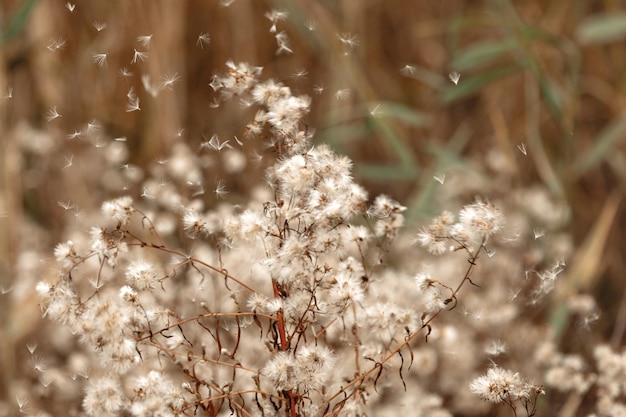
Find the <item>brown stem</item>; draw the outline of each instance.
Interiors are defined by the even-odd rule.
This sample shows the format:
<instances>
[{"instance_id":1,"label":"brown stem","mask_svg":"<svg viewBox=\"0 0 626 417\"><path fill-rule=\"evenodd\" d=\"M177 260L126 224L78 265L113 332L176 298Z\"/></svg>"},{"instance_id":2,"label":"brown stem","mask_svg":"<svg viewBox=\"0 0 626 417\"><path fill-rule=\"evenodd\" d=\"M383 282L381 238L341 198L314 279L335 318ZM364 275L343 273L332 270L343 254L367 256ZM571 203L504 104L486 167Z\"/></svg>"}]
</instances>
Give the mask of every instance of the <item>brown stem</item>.
<instances>
[{"instance_id":1,"label":"brown stem","mask_svg":"<svg viewBox=\"0 0 626 417\"><path fill-rule=\"evenodd\" d=\"M242 287L254 293L258 293L258 291L231 275L225 270L221 269L176 250L146 242L135 236L129 233L132 237L138 241L137 243L129 242L129 246L137 245L154 249L175 255L187 259L185 262L192 262L203 266L213 271L222 275L226 278L236 283Z\"/></svg>"},{"instance_id":2,"label":"brown stem","mask_svg":"<svg viewBox=\"0 0 626 417\"><path fill-rule=\"evenodd\" d=\"M329 404L338 397L346 394L346 390L362 382L369 376L380 371L381 366L382 367L399 353L405 346L409 345L424 328L428 328L430 324L443 310L440 310L436 312L427 320L423 322L421 327L408 336L400 345L372 367L355 378L333 395L326 400L325 403ZM484 246L484 241L475 253L469 260L470 264L463 278L453 293L453 297L455 297L466 282L470 281L473 270L476 265L475 261L477 260L480 253Z\"/></svg>"},{"instance_id":3,"label":"brown stem","mask_svg":"<svg viewBox=\"0 0 626 417\"><path fill-rule=\"evenodd\" d=\"M289 344L286 335L284 317L282 309L280 309L277 313L276 317L278 333L279 333L280 343L279 349L284 352L289 349ZM296 398L294 393L291 389L286 392L289 399L290 406L289 407L289 412L288 416L297 417L296 410ZM276 281L272 279L273 290L275 298L281 298L280 292Z\"/></svg>"}]
</instances>

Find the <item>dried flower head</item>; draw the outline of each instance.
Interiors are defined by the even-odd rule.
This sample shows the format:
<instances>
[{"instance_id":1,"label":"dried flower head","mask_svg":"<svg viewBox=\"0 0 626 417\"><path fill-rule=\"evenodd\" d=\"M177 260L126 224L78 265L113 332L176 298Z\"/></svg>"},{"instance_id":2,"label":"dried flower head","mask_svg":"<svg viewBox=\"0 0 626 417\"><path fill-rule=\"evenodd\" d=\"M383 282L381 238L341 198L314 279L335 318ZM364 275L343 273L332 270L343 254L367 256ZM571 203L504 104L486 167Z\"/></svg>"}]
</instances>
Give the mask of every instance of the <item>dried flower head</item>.
<instances>
[{"instance_id":1,"label":"dried flower head","mask_svg":"<svg viewBox=\"0 0 626 417\"><path fill-rule=\"evenodd\" d=\"M528 399L536 391L541 391L541 388L523 381L519 374L496 366L488 370L486 374L475 378L470 384L470 389L472 393L479 396L484 400L496 403L506 402L511 403L521 399Z\"/></svg>"},{"instance_id":2,"label":"dried flower head","mask_svg":"<svg viewBox=\"0 0 626 417\"><path fill-rule=\"evenodd\" d=\"M133 199L129 196L125 196L116 199L107 201L103 203L101 209L104 216L109 219L116 221L118 224L123 225L127 224L135 210L133 207Z\"/></svg>"}]
</instances>

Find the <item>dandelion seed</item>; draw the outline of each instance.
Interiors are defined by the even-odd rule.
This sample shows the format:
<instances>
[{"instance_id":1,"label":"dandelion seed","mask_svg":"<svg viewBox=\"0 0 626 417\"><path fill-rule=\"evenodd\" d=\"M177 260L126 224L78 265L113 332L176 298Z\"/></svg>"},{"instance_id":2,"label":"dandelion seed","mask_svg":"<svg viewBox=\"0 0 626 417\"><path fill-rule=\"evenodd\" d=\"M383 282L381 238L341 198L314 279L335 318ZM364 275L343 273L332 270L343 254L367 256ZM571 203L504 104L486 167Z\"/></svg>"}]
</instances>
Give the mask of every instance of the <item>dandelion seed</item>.
<instances>
[{"instance_id":1,"label":"dandelion seed","mask_svg":"<svg viewBox=\"0 0 626 417\"><path fill-rule=\"evenodd\" d=\"M66 202L61 201L57 202L57 205L67 211L68 210L72 210L76 207L75 206L71 201L72 200L69 200Z\"/></svg>"},{"instance_id":2,"label":"dandelion seed","mask_svg":"<svg viewBox=\"0 0 626 417\"><path fill-rule=\"evenodd\" d=\"M222 180L218 180L217 183L216 187L214 191L217 197L219 198L223 198L229 193L227 190L225 185Z\"/></svg>"},{"instance_id":3,"label":"dandelion seed","mask_svg":"<svg viewBox=\"0 0 626 417\"><path fill-rule=\"evenodd\" d=\"M317 29L317 24L315 21L311 20L307 20L305 23L305 27L310 31L313 31Z\"/></svg>"},{"instance_id":4,"label":"dandelion seed","mask_svg":"<svg viewBox=\"0 0 626 417\"><path fill-rule=\"evenodd\" d=\"M172 182L165 177L163 175L160 179L159 183L159 187L164 187L171 183Z\"/></svg>"},{"instance_id":5,"label":"dandelion seed","mask_svg":"<svg viewBox=\"0 0 626 417\"><path fill-rule=\"evenodd\" d=\"M591 325L600 318L600 313L596 311L582 317L580 323L581 328L585 330L590 330Z\"/></svg>"},{"instance_id":6,"label":"dandelion seed","mask_svg":"<svg viewBox=\"0 0 626 417\"><path fill-rule=\"evenodd\" d=\"M128 103L126 107L126 112L130 112L139 111L140 109L140 103L139 99L134 92L134 90L132 86L127 94L128 102Z\"/></svg>"},{"instance_id":7,"label":"dandelion seed","mask_svg":"<svg viewBox=\"0 0 626 417\"><path fill-rule=\"evenodd\" d=\"M79 210L75 209L73 214L75 219L79 219L83 217L85 213L84 212L83 210Z\"/></svg>"},{"instance_id":8,"label":"dandelion seed","mask_svg":"<svg viewBox=\"0 0 626 417\"><path fill-rule=\"evenodd\" d=\"M83 367L77 371L77 375L80 376L85 379L89 379L89 369L86 365L85 367Z\"/></svg>"},{"instance_id":9,"label":"dandelion seed","mask_svg":"<svg viewBox=\"0 0 626 417\"><path fill-rule=\"evenodd\" d=\"M47 361L43 358L36 355L33 355L31 358L33 362L33 368L35 371L43 373L47 370Z\"/></svg>"},{"instance_id":10,"label":"dandelion seed","mask_svg":"<svg viewBox=\"0 0 626 417\"><path fill-rule=\"evenodd\" d=\"M232 146L228 145L229 141L228 140L224 142L220 142L219 138L217 134L212 135L212 136L209 141L202 142L200 146L201 149L212 149L218 151L220 151L225 147L232 149Z\"/></svg>"},{"instance_id":11,"label":"dandelion seed","mask_svg":"<svg viewBox=\"0 0 626 417\"><path fill-rule=\"evenodd\" d=\"M485 348L485 352L487 355L494 356L498 356L505 353L508 349L508 347L506 343L498 339L499 340L494 340Z\"/></svg>"},{"instance_id":12,"label":"dandelion seed","mask_svg":"<svg viewBox=\"0 0 626 417\"><path fill-rule=\"evenodd\" d=\"M205 192L204 188L203 188L202 184L195 184L196 190L192 193L192 197L196 197L204 194Z\"/></svg>"},{"instance_id":13,"label":"dandelion seed","mask_svg":"<svg viewBox=\"0 0 626 417\"><path fill-rule=\"evenodd\" d=\"M107 27L107 25L106 23L102 23L95 21L93 23L93 27L99 32L103 30Z\"/></svg>"},{"instance_id":14,"label":"dandelion seed","mask_svg":"<svg viewBox=\"0 0 626 417\"><path fill-rule=\"evenodd\" d=\"M150 76L147 74L145 74L141 76L141 78L142 84L145 90L153 97L157 97L160 91L161 90L153 85L152 85Z\"/></svg>"},{"instance_id":15,"label":"dandelion seed","mask_svg":"<svg viewBox=\"0 0 626 417\"><path fill-rule=\"evenodd\" d=\"M70 11L71 13L74 12L75 8L75 4L69 3L71 2L67 2L65 5L66 9Z\"/></svg>"},{"instance_id":16,"label":"dandelion seed","mask_svg":"<svg viewBox=\"0 0 626 417\"><path fill-rule=\"evenodd\" d=\"M136 64L138 60L139 61L143 61L142 62L146 60L148 56L148 52L138 51L135 48L134 51L133 57L131 61L131 64Z\"/></svg>"},{"instance_id":17,"label":"dandelion seed","mask_svg":"<svg viewBox=\"0 0 626 417\"><path fill-rule=\"evenodd\" d=\"M292 74L291 78L296 79L304 79L308 75L308 71L305 69L301 69Z\"/></svg>"},{"instance_id":18,"label":"dandelion seed","mask_svg":"<svg viewBox=\"0 0 626 417\"><path fill-rule=\"evenodd\" d=\"M140 196L141 197L143 198L153 200L151 199L156 199L156 196L153 195L149 193L148 187L144 186L142 189L142 192Z\"/></svg>"},{"instance_id":19,"label":"dandelion seed","mask_svg":"<svg viewBox=\"0 0 626 417\"><path fill-rule=\"evenodd\" d=\"M161 88L164 89L172 90L173 85L179 81L182 77L177 74L179 73L175 73L171 74L167 74L167 75L162 77Z\"/></svg>"},{"instance_id":20,"label":"dandelion seed","mask_svg":"<svg viewBox=\"0 0 626 417\"><path fill-rule=\"evenodd\" d=\"M42 374L39 379L39 381L44 388L48 388L51 384L53 381L51 377L47 374Z\"/></svg>"},{"instance_id":21,"label":"dandelion seed","mask_svg":"<svg viewBox=\"0 0 626 417\"><path fill-rule=\"evenodd\" d=\"M6 94L3 97L3 99L9 99L13 98L13 88L9 87Z\"/></svg>"},{"instance_id":22,"label":"dandelion seed","mask_svg":"<svg viewBox=\"0 0 626 417\"><path fill-rule=\"evenodd\" d=\"M254 100L250 98L241 98L239 101L241 108L248 108L254 105Z\"/></svg>"},{"instance_id":23,"label":"dandelion seed","mask_svg":"<svg viewBox=\"0 0 626 417\"><path fill-rule=\"evenodd\" d=\"M78 138L82 136L82 132L78 131L75 131L71 133L65 136L67 140L72 140Z\"/></svg>"},{"instance_id":24,"label":"dandelion seed","mask_svg":"<svg viewBox=\"0 0 626 417\"><path fill-rule=\"evenodd\" d=\"M1 295L3 295L7 294L13 290L13 286L12 286L8 288L4 288L6 287L2 286L1 285L0 290ZM2 217L1 215L0 217Z\"/></svg>"},{"instance_id":25,"label":"dandelion seed","mask_svg":"<svg viewBox=\"0 0 626 417\"><path fill-rule=\"evenodd\" d=\"M533 231L535 240L536 239L538 239L544 236L545 235L545 231L541 229L535 228Z\"/></svg>"},{"instance_id":26,"label":"dandelion seed","mask_svg":"<svg viewBox=\"0 0 626 417\"><path fill-rule=\"evenodd\" d=\"M220 0L220 5L223 7L228 7L232 5L236 0Z\"/></svg>"},{"instance_id":27,"label":"dandelion seed","mask_svg":"<svg viewBox=\"0 0 626 417\"><path fill-rule=\"evenodd\" d=\"M527 151L524 143L521 143L517 145L517 146L521 153L525 156L527 156Z\"/></svg>"},{"instance_id":28,"label":"dandelion seed","mask_svg":"<svg viewBox=\"0 0 626 417\"><path fill-rule=\"evenodd\" d=\"M496 251L494 250L486 250L486 255L490 258L492 258L496 253Z\"/></svg>"},{"instance_id":29,"label":"dandelion seed","mask_svg":"<svg viewBox=\"0 0 626 417\"><path fill-rule=\"evenodd\" d=\"M169 160L170 159L162 158L157 158L153 161L159 165L166 165Z\"/></svg>"},{"instance_id":30,"label":"dandelion seed","mask_svg":"<svg viewBox=\"0 0 626 417\"><path fill-rule=\"evenodd\" d=\"M251 159L256 166L259 166L263 159L263 155L258 153L255 149L251 155Z\"/></svg>"},{"instance_id":31,"label":"dandelion seed","mask_svg":"<svg viewBox=\"0 0 626 417\"><path fill-rule=\"evenodd\" d=\"M93 60L99 67L103 67L106 65L107 59L107 54L105 53L94 53L92 56Z\"/></svg>"},{"instance_id":32,"label":"dandelion seed","mask_svg":"<svg viewBox=\"0 0 626 417\"><path fill-rule=\"evenodd\" d=\"M314 85L313 88L314 93L320 95L324 92L325 88L323 85Z\"/></svg>"},{"instance_id":33,"label":"dandelion seed","mask_svg":"<svg viewBox=\"0 0 626 417\"><path fill-rule=\"evenodd\" d=\"M410 64L406 64L401 70L400 68L400 73L405 76L412 76L414 75L416 71L416 67L415 66Z\"/></svg>"},{"instance_id":34,"label":"dandelion seed","mask_svg":"<svg viewBox=\"0 0 626 417\"><path fill-rule=\"evenodd\" d=\"M336 99L341 101L345 100L349 98L351 93L350 90L351 89L340 89L335 92L335 97Z\"/></svg>"},{"instance_id":35,"label":"dandelion seed","mask_svg":"<svg viewBox=\"0 0 626 417\"><path fill-rule=\"evenodd\" d=\"M31 355L34 353L38 346L37 343L33 342L30 342L26 344L27 349Z\"/></svg>"},{"instance_id":36,"label":"dandelion seed","mask_svg":"<svg viewBox=\"0 0 626 417\"><path fill-rule=\"evenodd\" d=\"M176 131L175 135L180 138L184 136L183 135L185 130L185 128L180 128Z\"/></svg>"},{"instance_id":37,"label":"dandelion seed","mask_svg":"<svg viewBox=\"0 0 626 417\"><path fill-rule=\"evenodd\" d=\"M524 274L524 279L527 280L530 278L530 274L533 273L537 272L536 271L527 269Z\"/></svg>"},{"instance_id":38,"label":"dandelion seed","mask_svg":"<svg viewBox=\"0 0 626 417\"><path fill-rule=\"evenodd\" d=\"M265 17L270 20L272 24L270 28L270 33L276 33L277 29L277 22L280 21L284 20L287 18L288 14L287 12L275 9L274 9L269 12L265 13Z\"/></svg>"},{"instance_id":39,"label":"dandelion seed","mask_svg":"<svg viewBox=\"0 0 626 417\"><path fill-rule=\"evenodd\" d=\"M449 77L450 81L456 85L457 86L461 76L457 71L450 73L448 77Z\"/></svg>"},{"instance_id":40,"label":"dandelion seed","mask_svg":"<svg viewBox=\"0 0 626 417\"><path fill-rule=\"evenodd\" d=\"M20 413L28 413L28 408L29 402L28 398L25 397L23 398L18 397L20 396L16 396L16 400L19 410Z\"/></svg>"},{"instance_id":41,"label":"dandelion seed","mask_svg":"<svg viewBox=\"0 0 626 417\"><path fill-rule=\"evenodd\" d=\"M71 154L66 154L64 157L65 163L64 167L61 169L64 170L72 166L73 164L73 154L69 153Z\"/></svg>"},{"instance_id":42,"label":"dandelion seed","mask_svg":"<svg viewBox=\"0 0 626 417\"><path fill-rule=\"evenodd\" d=\"M90 143L96 148L102 148L106 146L106 142L100 137L95 137L93 138L89 138Z\"/></svg>"},{"instance_id":43,"label":"dandelion seed","mask_svg":"<svg viewBox=\"0 0 626 417\"><path fill-rule=\"evenodd\" d=\"M52 39L50 40L46 48L52 52L53 52L64 48L66 44L66 39L59 37L60 38Z\"/></svg>"},{"instance_id":44,"label":"dandelion seed","mask_svg":"<svg viewBox=\"0 0 626 417\"><path fill-rule=\"evenodd\" d=\"M217 91L225 87L225 80L224 80L220 77L216 75L213 75L211 82L209 84L213 91Z\"/></svg>"},{"instance_id":45,"label":"dandelion seed","mask_svg":"<svg viewBox=\"0 0 626 417\"><path fill-rule=\"evenodd\" d=\"M381 105L380 104L376 104L376 106L372 109L370 111L370 116L375 118L381 115L380 109Z\"/></svg>"},{"instance_id":46,"label":"dandelion seed","mask_svg":"<svg viewBox=\"0 0 626 417\"><path fill-rule=\"evenodd\" d=\"M57 108L55 105L54 107L47 112L46 116L46 120L49 122L50 122L58 118L62 117L62 115L58 113Z\"/></svg>"},{"instance_id":47,"label":"dandelion seed","mask_svg":"<svg viewBox=\"0 0 626 417\"><path fill-rule=\"evenodd\" d=\"M196 46L199 47L201 48L199 49L204 49L204 46L209 44L210 42L210 36L208 33L202 32L198 37L196 42Z\"/></svg>"},{"instance_id":48,"label":"dandelion seed","mask_svg":"<svg viewBox=\"0 0 626 417\"><path fill-rule=\"evenodd\" d=\"M433 178L442 185L444 184L445 180L445 173L440 173L442 174L436 175Z\"/></svg>"},{"instance_id":49,"label":"dandelion seed","mask_svg":"<svg viewBox=\"0 0 626 417\"><path fill-rule=\"evenodd\" d=\"M150 44L153 36L153 34L149 34L151 35L145 35L139 36L136 38L137 40L144 48L149 49Z\"/></svg>"},{"instance_id":50,"label":"dandelion seed","mask_svg":"<svg viewBox=\"0 0 626 417\"><path fill-rule=\"evenodd\" d=\"M355 47L359 45L359 41L358 36L355 35L350 33L345 33L338 35L338 36L342 44L350 49L354 49Z\"/></svg>"},{"instance_id":51,"label":"dandelion seed","mask_svg":"<svg viewBox=\"0 0 626 417\"><path fill-rule=\"evenodd\" d=\"M513 301L518 297L521 292L521 289L513 289L515 290L510 290L510 300Z\"/></svg>"},{"instance_id":52,"label":"dandelion seed","mask_svg":"<svg viewBox=\"0 0 626 417\"><path fill-rule=\"evenodd\" d=\"M288 37L286 33L285 32L281 32L275 35L275 36L278 47L277 52L276 50L276 55L280 55L282 53L290 54L294 52L293 51L290 46L289 42L290 42Z\"/></svg>"},{"instance_id":53,"label":"dandelion seed","mask_svg":"<svg viewBox=\"0 0 626 417\"><path fill-rule=\"evenodd\" d=\"M127 142L127 138L125 137L118 137L113 139L115 140L113 141L120 142Z\"/></svg>"},{"instance_id":54,"label":"dandelion seed","mask_svg":"<svg viewBox=\"0 0 626 417\"><path fill-rule=\"evenodd\" d=\"M141 110L141 107L139 107L139 97L134 97L136 98L130 99L129 98L128 103L126 106L126 112L129 113L136 111Z\"/></svg>"},{"instance_id":55,"label":"dandelion seed","mask_svg":"<svg viewBox=\"0 0 626 417\"><path fill-rule=\"evenodd\" d=\"M119 70L119 75L127 78L133 76L133 74L128 68L124 67Z\"/></svg>"},{"instance_id":56,"label":"dandelion seed","mask_svg":"<svg viewBox=\"0 0 626 417\"><path fill-rule=\"evenodd\" d=\"M101 127L100 123L96 120L91 120L93 121L88 122L84 132L87 134L92 134L96 133L100 131Z\"/></svg>"},{"instance_id":57,"label":"dandelion seed","mask_svg":"<svg viewBox=\"0 0 626 417\"><path fill-rule=\"evenodd\" d=\"M243 143L239 140L237 136L234 136L234 139L239 146L243 146Z\"/></svg>"}]
</instances>

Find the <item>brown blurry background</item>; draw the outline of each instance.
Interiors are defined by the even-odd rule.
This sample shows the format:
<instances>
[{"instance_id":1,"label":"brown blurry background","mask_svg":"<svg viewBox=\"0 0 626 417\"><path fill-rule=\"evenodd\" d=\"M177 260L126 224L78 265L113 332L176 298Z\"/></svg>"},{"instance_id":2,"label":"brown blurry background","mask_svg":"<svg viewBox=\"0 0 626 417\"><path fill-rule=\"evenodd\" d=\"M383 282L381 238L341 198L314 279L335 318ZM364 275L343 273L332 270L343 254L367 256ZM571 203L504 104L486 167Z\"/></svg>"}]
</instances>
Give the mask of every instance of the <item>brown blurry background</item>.
<instances>
[{"instance_id":1,"label":"brown blurry background","mask_svg":"<svg viewBox=\"0 0 626 417\"><path fill-rule=\"evenodd\" d=\"M67 137L96 119L107 138L125 138L130 150L129 162L142 168L170 152L172 145L183 138L194 149L216 132L221 138L243 137L243 126L255 112L230 102L213 109L212 75L223 72L228 59L262 66L264 77L280 79L298 93L313 96L313 107L307 123L318 142L325 142L354 159L357 179L374 194L386 192L408 206L409 223L416 224L439 210L433 176L450 168L472 170L472 161L485 161L495 149L521 184L541 183L557 198L566 201L572 212L570 227L578 251L570 262L569 284L576 290L592 291L604 311L598 328L602 336L620 347L624 337L625 220L622 199L626 185L625 137L626 133L626 3L617 0L437 1L361 0L237 0L227 6L216 0L144 0L76 1L72 12L63 0L3 1L0 19L2 43L0 54L0 281L4 292L0 297L2 373L0 400L8 390L13 359L39 327L37 300L27 295L39 276L24 277L25 264L49 259L53 245L62 239L66 215L57 202L70 200L88 212L97 209L106 193L98 184L97 166L89 166L91 147ZM265 14L276 7L290 14L276 25L289 36L293 53L276 55L277 44ZM181 76L173 88L151 98L139 78L146 73L155 84L171 74ZM226 180L232 196L243 196L261 177L257 174ZM141 111L126 113L127 93L132 86L141 101ZM41 256L25 260L19 256L24 247L37 248ZM131 63L135 50L149 52L146 61ZM70 154L82 169L63 170ZM47 122L46 115L54 106L62 116ZM96 53L108 54L103 67L93 61ZM462 75L457 86L447 78L454 70ZM153 35L149 45L143 45L136 37ZM198 40L203 32L210 36L209 43ZM229 178L216 167L215 178ZM133 76L120 76L120 69L127 68ZM356 36L353 46L340 40ZM246 149L263 151L257 142ZM107 24L100 32L93 23Z\"/></svg>"}]
</instances>

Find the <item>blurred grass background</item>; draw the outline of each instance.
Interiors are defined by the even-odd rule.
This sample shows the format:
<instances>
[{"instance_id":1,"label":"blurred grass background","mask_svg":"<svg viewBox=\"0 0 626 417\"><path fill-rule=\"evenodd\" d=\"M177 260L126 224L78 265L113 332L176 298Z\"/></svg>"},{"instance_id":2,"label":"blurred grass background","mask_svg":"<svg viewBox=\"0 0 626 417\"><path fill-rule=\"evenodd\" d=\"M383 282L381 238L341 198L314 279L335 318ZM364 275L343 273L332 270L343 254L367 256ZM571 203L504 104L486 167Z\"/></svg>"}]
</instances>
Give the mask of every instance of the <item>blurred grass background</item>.
<instances>
[{"instance_id":1,"label":"blurred grass background","mask_svg":"<svg viewBox=\"0 0 626 417\"><path fill-rule=\"evenodd\" d=\"M26 240L24 224L30 221L49 232L41 247L50 250L60 238L65 220L57 202L69 199L89 212L100 205L102 192L88 180L99 173L60 174L66 152L80 153L80 146L65 137L95 119L110 138L127 137L132 163L142 167L167 154L181 134L193 149L215 132L225 138L242 132L242 122L250 112L229 104L217 110L209 106L215 96L209 85L212 75L223 71L228 58L264 67L264 76L281 80L298 93L315 96L308 126L316 131L316 141L328 143L355 161L356 176L374 194L385 192L408 206L409 223L418 223L437 211L437 185L432 176L454 169L472 171L471 158L499 150L520 184L542 183L555 196L567 202L572 211L571 232L578 250L570 265L569 291L589 291L596 295L604 313L599 331L616 346L622 345L626 326L625 269L626 218L622 199L626 185L626 71L626 6L622 0L553 1L535 0L416 1L384 0L237 0L225 7L226 2L193 0L77 1L72 12L62 0L1 1L0 97L0 285L7 290L16 285L18 253ZM3 369L11 369L14 346L23 346L26 335L36 330L38 320L19 310L19 326L15 326L16 307L0 299ZM278 30L287 32L294 54L276 55L276 42L265 13L275 8L289 12L288 19L278 22ZM174 88L154 98L146 97L139 75L148 73L155 83L166 74L181 76ZM124 111L130 86L142 97L142 111L129 113ZM242 193L259 180L258 175L228 184L233 194ZM136 49L150 53L146 62L130 63ZM47 123L46 113L55 106L63 116ZM95 65L93 53L107 53L106 66ZM358 44L351 48L340 41L347 34L355 35ZM138 36L153 35L148 49L136 40ZM462 75L457 86L447 78L454 71ZM6 392L10 371L5 371L2 393ZM134 73L132 77L119 76L123 67ZM210 34L210 43L198 42L202 34ZM51 143L37 141L38 134L51 138ZM103 31L95 30L94 22L107 24ZM28 152L21 140L33 141Z\"/></svg>"}]
</instances>

